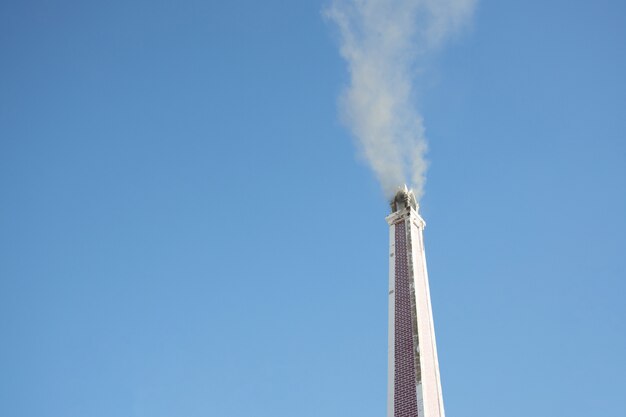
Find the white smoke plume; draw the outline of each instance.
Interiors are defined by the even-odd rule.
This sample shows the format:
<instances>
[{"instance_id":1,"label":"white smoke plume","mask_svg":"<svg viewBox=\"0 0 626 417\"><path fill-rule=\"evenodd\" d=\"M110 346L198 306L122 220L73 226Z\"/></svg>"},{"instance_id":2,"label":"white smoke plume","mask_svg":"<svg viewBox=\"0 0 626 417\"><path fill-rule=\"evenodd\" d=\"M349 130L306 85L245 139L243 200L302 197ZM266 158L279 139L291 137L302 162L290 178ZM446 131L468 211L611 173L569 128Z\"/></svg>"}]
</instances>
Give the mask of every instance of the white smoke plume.
<instances>
[{"instance_id":1,"label":"white smoke plume","mask_svg":"<svg viewBox=\"0 0 626 417\"><path fill-rule=\"evenodd\" d=\"M416 107L414 83L429 54L441 46L446 39L460 28L471 18L476 0L333 0L331 5L324 13L339 28L341 56L347 61L351 82L340 98L340 108L343 119L357 139L364 156L376 175L386 195L390 198L400 184L410 184L418 198L423 194L426 166L425 154L426 144L422 119Z\"/></svg>"}]
</instances>

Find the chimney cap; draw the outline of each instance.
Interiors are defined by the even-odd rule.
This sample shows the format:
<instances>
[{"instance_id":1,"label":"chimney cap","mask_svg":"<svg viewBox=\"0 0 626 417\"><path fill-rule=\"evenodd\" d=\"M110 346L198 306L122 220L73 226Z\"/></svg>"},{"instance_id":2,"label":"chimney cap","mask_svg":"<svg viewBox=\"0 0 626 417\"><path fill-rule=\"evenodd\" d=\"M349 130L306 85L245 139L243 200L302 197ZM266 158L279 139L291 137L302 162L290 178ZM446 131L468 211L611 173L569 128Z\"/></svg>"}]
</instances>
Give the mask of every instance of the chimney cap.
<instances>
[{"instance_id":1,"label":"chimney cap","mask_svg":"<svg viewBox=\"0 0 626 417\"><path fill-rule=\"evenodd\" d=\"M405 185L403 187L399 187L394 197L390 202L392 212L396 212L404 209L410 207L417 211L418 209L418 204L414 192Z\"/></svg>"}]
</instances>

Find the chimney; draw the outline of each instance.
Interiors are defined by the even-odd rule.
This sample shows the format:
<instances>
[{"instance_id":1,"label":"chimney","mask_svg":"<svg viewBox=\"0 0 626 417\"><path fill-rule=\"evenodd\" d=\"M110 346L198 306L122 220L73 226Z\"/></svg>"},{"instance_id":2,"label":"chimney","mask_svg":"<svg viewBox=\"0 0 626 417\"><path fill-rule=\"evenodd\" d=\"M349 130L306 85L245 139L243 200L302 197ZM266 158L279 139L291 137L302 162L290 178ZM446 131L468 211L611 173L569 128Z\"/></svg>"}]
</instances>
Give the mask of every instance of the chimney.
<instances>
[{"instance_id":1,"label":"chimney","mask_svg":"<svg viewBox=\"0 0 626 417\"><path fill-rule=\"evenodd\" d=\"M425 223L418 213L419 206L413 192L405 186L396 193L391 203L392 212L386 219L390 228L389 298L388 405L387 417L444 417L444 411L434 330L428 278L423 240L423 231Z\"/></svg>"}]
</instances>

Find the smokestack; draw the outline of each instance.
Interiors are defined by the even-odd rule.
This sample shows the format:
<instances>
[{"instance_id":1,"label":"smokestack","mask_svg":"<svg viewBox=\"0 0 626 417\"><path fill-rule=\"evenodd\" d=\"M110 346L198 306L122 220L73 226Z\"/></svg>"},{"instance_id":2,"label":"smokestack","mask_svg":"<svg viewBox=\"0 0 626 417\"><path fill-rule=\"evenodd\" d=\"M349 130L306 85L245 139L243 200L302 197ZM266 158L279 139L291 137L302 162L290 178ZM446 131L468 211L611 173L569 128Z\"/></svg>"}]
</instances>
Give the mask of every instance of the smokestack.
<instances>
[{"instance_id":1,"label":"smokestack","mask_svg":"<svg viewBox=\"0 0 626 417\"><path fill-rule=\"evenodd\" d=\"M444 412L427 271L423 239L424 221L418 213L419 206L413 191L405 186L398 190L390 203L392 212L386 219L390 228L389 301L388 398L388 417L445 417Z\"/></svg>"}]
</instances>

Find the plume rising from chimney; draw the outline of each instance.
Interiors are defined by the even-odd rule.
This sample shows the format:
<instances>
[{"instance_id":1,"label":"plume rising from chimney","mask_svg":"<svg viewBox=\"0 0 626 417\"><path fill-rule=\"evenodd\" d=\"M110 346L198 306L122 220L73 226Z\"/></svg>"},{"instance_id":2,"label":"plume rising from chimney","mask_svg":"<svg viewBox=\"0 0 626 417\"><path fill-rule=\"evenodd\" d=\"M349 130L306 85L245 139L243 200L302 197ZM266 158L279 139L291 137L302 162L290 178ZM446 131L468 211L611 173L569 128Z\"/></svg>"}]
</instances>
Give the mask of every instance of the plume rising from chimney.
<instances>
[{"instance_id":1,"label":"plume rising from chimney","mask_svg":"<svg viewBox=\"0 0 626 417\"><path fill-rule=\"evenodd\" d=\"M423 194L426 166L425 153L427 148L423 122L415 102L415 79L419 71L423 69L426 58L471 17L476 0L333 0L325 14L339 28L341 56L346 60L351 81L341 96L339 105L342 118L356 139L363 156L374 172L387 198L392 198L398 185L408 183L415 192L417 200Z\"/></svg>"}]
</instances>

